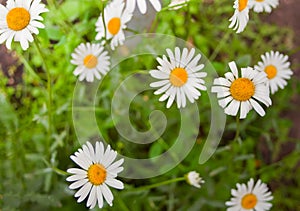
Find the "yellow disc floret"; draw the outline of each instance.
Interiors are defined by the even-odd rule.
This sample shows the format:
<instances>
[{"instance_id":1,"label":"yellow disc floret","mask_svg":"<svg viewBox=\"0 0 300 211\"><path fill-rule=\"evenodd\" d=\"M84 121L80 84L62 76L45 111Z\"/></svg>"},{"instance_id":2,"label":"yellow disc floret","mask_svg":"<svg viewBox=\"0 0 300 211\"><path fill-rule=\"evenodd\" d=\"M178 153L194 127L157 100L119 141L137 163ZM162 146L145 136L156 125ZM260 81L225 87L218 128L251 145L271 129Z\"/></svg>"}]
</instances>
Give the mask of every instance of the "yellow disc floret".
<instances>
[{"instance_id":1,"label":"yellow disc floret","mask_svg":"<svg viewBox=\"0 0 300 211\"><path fill-rule=\"evenodd\" d=\"M98 62L98 61L97 57L91 54L87 55L84 59L83 64L84 62L85 67L90 68L88 69L95 68L97 66Z\"/></svg>"},{"instance_id":2,"label":"yellow disc floret","mask_svg":"<svg viewBox=\"0 0 300 211\"><path fill-rule=\"evenodd\" d=\"M187 71L183 68L176 68L172 70L170 74L170 81L173 86L180 87L184 85L187 81L188 77Z\"/></svg>"},{"instance_id":3,"label":"yellow disc floret","mask_svg":"<svg viewBox=\"0 0 300 211\"><path fill-rule=\"evenodd\" d=\"M121 22L120 18L116 17L113 18L109 21L107 26L108 28L109 33L113 35L116 35L119 31L121 27Z\"/></svg>"},{"instance_id":4,"label":"yellow disc floret","mask_svg":"<svg viewBox=\"0 0 300 211\"><path fill-rule=\"evenodd\" d=\"M239 10L240 12L244 10L247 6L248 2L248 0L239 0Z\"/></svg>"},{"instance_id":5,"label":"yellow disc floret","mask_svg":"<svg viewBox=\"0 0 300 211\"><path fill-rule=\"evenodd\" d=\"M107 174L106 170L104 166L100 164L94 164L90 166L87 172L87 174L89 182L96 186L101 185L106 180L106 176Z\"/></svg>"},{"instance_id":6,"label":"yellow disc floret","mask_svg":"<svg viewBox=\"0 0 300 211\"><path fill-rule=\"evenodd\" d=\"M247 78L239 78L232 82L232 83L230 87L230 92L233 98L238 101L246 101L248 100L254 95L255 91L255 87L253 82Z\"/></svg>"},{"instance_id":7,"label":"yellow disc floret","mask_svg":"<svg viewBox=\"0 0 300 211\"><path fill-rule=\"evenodd\" d=\"M244 209L251 209L255 208L256 205L258 200L257 199L256 195L255 195L251 193L250 194L246 194L243 198L242 197L241 204Z\"/></svg>"},{"instance_id":8,"label":"yellow disc floret","mask_svg":"<svg viewBox=\"0 0 300 211\"><path fill-rule=\"evenodd\" d=\"M10 29L15 31L19 31L27 27L30 21L30 14L26 9L22 8L12 8L8 13L6 17L7 24Z\"/></svg>"},{"instance_id":9,"label":"yellow disc floret","mask_svg":"<svg viewBox=\"0 0 300 211\"><path fill-rule=\"evenodd\" d=\"M266 69L264 71L266 72L268 79L274 79L272 78L276 77L277 73L277 68L275 66L271 65L268 66L264 68Z\"/></svg>"}]
</instances>

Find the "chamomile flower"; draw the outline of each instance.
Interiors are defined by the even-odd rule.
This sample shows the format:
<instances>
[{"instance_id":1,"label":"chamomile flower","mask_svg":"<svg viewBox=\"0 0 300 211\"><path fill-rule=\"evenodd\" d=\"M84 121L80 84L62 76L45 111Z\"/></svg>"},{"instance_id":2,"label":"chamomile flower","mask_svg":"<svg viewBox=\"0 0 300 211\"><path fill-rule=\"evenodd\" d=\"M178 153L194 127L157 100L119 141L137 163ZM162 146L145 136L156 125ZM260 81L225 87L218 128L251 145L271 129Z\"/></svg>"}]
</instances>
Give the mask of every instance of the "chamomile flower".
<instances>
[{"instance_id":1,"label":"chamomile flower","mask_svg":"<svg viewBox=\"0 0 300 211\"><path fill-rule=\"evenodd\" d=\"M186 175L186 179L188 183L189 184L197 188L201 188L201 184L205 183L205 182L196 171L192 171L190 172Z\"/></svg>"},{"instance_id":2,"label":"chamomile flower","mask_svg":"<svg viewBox=\"0 0 300 211\"><path fill-rule=\"evenodd\" d=\"M232 189L231 192L232 196L231 200L226 202L226 205L230 207L226 209L228 210L226 211L248 211L246 210L253 211L265 211L269 210L273 206L270 202L273 198L272 194L269 190L266 184L262 183L260 179L254 185L254 181L252 178L248 181L247 185L245 184L237 184L237 189Z\"/></svg>"},{"instance_id":3,"label":"chamomile flower","mask_svg":"<svg viewBox=\"0 0 300 211\"><path fill-rule=\"evenodd\" d=\"M217 97L219 98L219 105L226 110L224 110L227 115L237 116L239 109L240 111L240 119L246 118L247 113L253 108L260 116L264 116L265 112L261 105L258 102L265 104L266 106L270 106L272 102L269 95L269 90L266 84L267 80L267 76L265 72L259 72L254 69L250 67L245 68L241 68L241 78L239 75L237 67L235 62L230 62L229 66L232 71L225 74L225 78L222 77L215 79L211 90L213 93L217 93Z\"/></svg>"},{"instance_id":4,"label":"chamomile flower","mask_svg":"<svg viewBox=\"0 0 300 211\"><path fill-rule=\"evenodd\" d=\"M6 41L6 47L11 50L11 44L12 40L20 43L23 50L27 50L29 46L29 42L33 42L34 38L33 38L32 34L39 34L38 28L44 28L45 26L41 22L43 19L40 14L48 11L44 4L40 3L42 0L28 0L24 1L14 0L8 0L5 7L0 4L0 45Z\"/></svg>"},{"instance_id":5,"label":"chamomile flower","mask_svg":"<svg viewBox=\"0 0 300 211\"><path fill-rule=\"evenodd\" d=\"M103 22L103 18L101 13L96 23L96 30L97 34L96 36L96 40L102 40L100 39L104 38L107 40L111 39L111 47L113 51L117 45L123 45L125 38L124 29L128 27L127 26L126 24L130 21L132 17L132 13L127 10L123 9L125 8L125 3L121 0L114 0L104 8L104 19L105 25Z\"/></svg>"},{"instance_id":6,"label":"chamomile flower","mask_svg":"<svg viewBox=\"0 0 300 211\"><path fill-rule=\"evenodd\" d=\"M292 70L290 68L290 62L288 62L288 56L282 54L277 51L276 52L272 51L270 52L265 53L265 55L261 55L262 60L263 61L258 63L254 68L259 71L265 72L267 75L268 80L268 84L270 88L271 94L273 94L278 91L278 87L279 88L283 89L287 84L286 80L290 79L292 74L293 74Z\"/></svg>"},{"instance_id":7,"label":"chamomile flower","mask_svg":"<svg viewBox=\"0 0 300 211\"><path fill-rule=\"evenodd\" d=\"M83 43L81 43L75 50L72 54L72 58L71 63L78 66L75 68L74 73L75 76L79 75L79 80L81 81L85 79L89 82L93 82L95 76L97 79L101 79L101 75L106 75L110 68L109 69L110 63L110 57L108 56L108 52L104 50L104 47L99 44Z\"/></svg>"},{"instance_id":8,"label":"chamomile flower","mask_svg":"<svg viewBox=\"0 0 300 211\"><path fill-rule=\"evenodd\" d=\"M190 0L172 0L170 4L167 6L170 7L170 10L177 10L183 7L184 5L185 7Z\"/></svg>"},{"instance_id":9,"label":"chamomile flower","mask_svg":"<svg viewBox=\"0 0 300 211\"><path fill-rule=\"evenodd\" d=\"M276 8L279 4L279 0L249 0L249 8L254 10L256 13L260 13L266 11L264 12L270 13L272 10L272 8Z\"/></svg>"},{"instance_id":10,"label":"chamomile flower","mask_svg":"<svg viewBox=\"0 0 300 211\"><path fill-rule=\"evenodd\" d=\"M161 10L161 5L160 0L126 0L126 4L127 4L126 8L131 12L133 12L135 9L137 3L139 9L142 14L145 14L147 11L147 2L150 2L154 8L157 12Z\"/></svg>"},{"instance_id":11,"label":"chamomile flower","mask_svg":"<svg viewBox=\"0 0 300 211\"><path fill-rule=\"evenodd\" d=\"M236 33L241 33L245 28L249 20L249 4L248 0L235 0L233 8L235 9L234 15L228 20L232 23L229 26L229 28L234 28L232 29L236 30Z\"/></svg>"},{"instance_id":12,"label":"chamomile flower","mask_svg":"<svg viewBox=\"0 0 300 211\"><path fill-rule=\"evenodd\" d=\"M165 107L169 108L176 99L178 109L186 106L186 97L192 104L198 99L201 94L199 90L206 90L203 78L207 76L207 72L200 72L204 68L204 64L197 64L201 58L201 54L194 56L196 49L192 48L189 53L187 48L184 48L181 53L180 48L176 47L174 54L170 49L166 49L168 55L170 60L166 59L168 58L164 54L162 58L158 57L157 60L160 65L157 68L157 70L151 70L150 73L151 76L160 80L149 85L152 87L161 87L153 93L156 95L163 94L158 101L164 101L168 99L167 106Z\"/></svg>"},{"instance_id":13,"label":"chamomile flower","mask_svg":"<svg viewBox=\"0 0 300 211\"><path fill-rule=\"evenodd\" d=\"M118 189L123 189L124 187L123 183L115 178L123 169L122 165L125 159L121 159L115 162L114 161L117 155L117 152L111 149L110 145L107 146L106 151L102 142L96 142L95 149L91 143L87 142L86 144L73 155L69 157L81 168L71 168L67 170L67 172L74 175L68 177L66 180L73 183L68 187L71 189L76 189L81 188L75 193L74 197L78 197L78 204L88 197L86 206L91 209L95 207L97 203L99 208L103 207L104 199L111 207L114 198L112 193L108 186Z\"/></svg>"}]
</instances>

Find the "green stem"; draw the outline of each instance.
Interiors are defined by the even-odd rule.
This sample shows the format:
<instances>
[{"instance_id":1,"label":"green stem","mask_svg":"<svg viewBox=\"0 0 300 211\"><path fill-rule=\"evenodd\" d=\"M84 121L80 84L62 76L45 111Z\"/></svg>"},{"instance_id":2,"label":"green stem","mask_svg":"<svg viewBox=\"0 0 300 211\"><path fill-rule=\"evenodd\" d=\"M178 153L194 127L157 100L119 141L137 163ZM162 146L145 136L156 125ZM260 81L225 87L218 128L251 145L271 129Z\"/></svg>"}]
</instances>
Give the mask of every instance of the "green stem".
<instances>
[{"instance_id":1,"label":"green stem","mask_svg":"<svg viewBox=\"0 0 300 211\"><path fill-rule=\"evenodd\" d=\"M48 151L50 148L51 139L52 131L52 84L50 70L47 64L44 53L42 51L37 40L38 39L34 39L34 43L37 50L43 62L43 65L45 69L47 76L47 83L48 101L47 105L48 115L48 139L47 144L46 146Z\"/></svg>"},{"instance_id":2,"label":"green stem","mask_svg":"<svg viewBox=\"0 0 300 211\"><path fill-rule=\"evenodd\" d=\"M149 190L154 188L166 185L177 182L182 181L183 181L187 178L183 177L178 177L180 178L176 178L168 180L162 182L149 185L143 186L130 190L131 191L135 191L133 192L140 191Z\"/></svg>"},{"instance_id":3,"label":"green stem","mask_svg":"<svg viewBox=\"0 0 300 211\"><path fill-rule=\"evenodd\" d=\"M225 43L225 41L226 43L228 39L230 34L231 34L231 31L229 30L228 29L225 35L224 35L222 39L218 45L215 49L211 56L210 55L209 61L211 61L215 60L218 54Z\"/></svg>"},{"instance_id":4,"label":"green stem","mask_svg":"<svg viewBox=\"0 0 300 211\"><path fill-rule=\"evenodd\" d=\"M238 114L236 117L236 133L234 139L234 141L238 140L240 132L240 120Z\"/></svg>"}]
</instances>

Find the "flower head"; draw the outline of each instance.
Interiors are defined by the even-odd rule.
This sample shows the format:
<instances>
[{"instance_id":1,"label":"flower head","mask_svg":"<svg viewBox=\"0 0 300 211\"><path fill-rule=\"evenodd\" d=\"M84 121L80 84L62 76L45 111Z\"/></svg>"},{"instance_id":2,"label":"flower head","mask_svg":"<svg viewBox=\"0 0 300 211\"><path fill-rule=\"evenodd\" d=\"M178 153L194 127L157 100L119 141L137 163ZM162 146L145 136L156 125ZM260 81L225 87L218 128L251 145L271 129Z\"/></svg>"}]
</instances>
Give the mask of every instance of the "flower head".
<instances>
[{"instance_id":1,"label":"flower head","mask_svg":"<svg viewBox=\"0 0 300 211\"><path fill-rule=\"evenodd\" d=\"M147 2L150 2L156 11L160 11L161 9L161 5L160 0L126 0L127 7L126 5L126 7L128 11L133 12L135 9L136 4L137 4L139 9L142 14L145 14L147 11Z\"/></svg>"},{"instance_id":2,"label":"flower head","mask_svg":"<svg viewBox=\"0 0 300 211\"><path fill-rule=\"evenodd\" d=\"M190 172L186 175L186 179L188 183L189 184L197 188L201 188L201 184L205 183L205 182L196 171L192 171Z\"/></svg>"},{"instance_id":3,"label":"flower head","mask_svg":"<svg viewBox=\"0 0 300 211\"><path fill-rule=\"evenodd\" d=\"M272 10L272 8L276 8L279 4L279 0L249 0L249 8L254 10L255 12L260 13L264 11L268 13L270 13Z\"/></svg>"},{"instance_id":4,"label":"flower head","mask_svg":"<svg viewBox=\"0 0 300 211\"><path fill-rule=\"evenodd\" d=\"M264 110L258 102L264 103L267 107L271 105L271 100L269 94L269 90L266 84L267 80L266 73L257 71L250 67L245 68L241 68L241 78L239 75L237 67L235 62L230 62L229 66L232 71L225 74L225 78L221 77L214 80L212 91L213 93L217 93L217 97L220 98L219 103L220 107L225 108L225 113L229 115L236 116L240 109L240 117L241 119L245 118L248 112L253 108L259 115L264 116L265 112Z\"/></svg>"},{"instance_id":5,"label":"flower head","mask_svg":"<svg viewBox=\"0 0 300 211\"><path fill-rule=\"evenodd\" d=\"M74 175L68 177L66 180L73 183L68 187L71 189L76 189L81 188L75 193L75 197L79 197L78 199L78 203L82 202L88 195L87 203L86 205L91 209L95 207L97 203L99 208L103 208L103 197L111 207L114 196L108 186L118 189L123 189L124 187L123 183L115 178L123 169L122 165L125 159L121 159L115 162L114 161L117 155L117 152L111 149L110 145L107 146L106 151L102 142L96 142L95 150L91 143L87 142L86 144L73 155L69 157L81 168L71 168L66 171Z\"/></svg>"},{"instance_id":6,"label":"flower head","mask_svg":"<svg viewBox=\"0 0 300 211\"><path fill-rule=\"evenodd\" d=\"M234 15L228 20L232 23L229 26L229 28L234 28L232 29L236 30L236 33L241 33L245 28L249 20L249 7L248 0L235 0L233 8L235 9Z\"/></svg>"},{"instance_id":7,"label":"flower head","mask_svg":"<svg viewBox=\"0 0 300 211\"><path fill-rule=\"evenodd\" d=\"M279 88L283 89L287 84L286 80L290 79L292 74L293 74L292 70L290 68L290 62L288 62L288 56L286 55L280 54L277 50L276 52L272 51L268 52L263 55L261 55L262 60L263 61L258 63L254 68L259 71L264 72L267 74L268 81L268 85L270 88L272 94L273 94L278 91L278 87Z\"/></svg>"},{"instance_id":8,"label":"flower head","mask_svg":"<svg viewBox=\"0 0 300 211\"><path fill-rule=\"evenodd\" d=\"M125 40L125 35L123 29L127 28L126 24L130 21L132 17L132 13L127 10L125 10L125 3L121 0L114 0L104 8L104 22L106 23L103 23L103 18L101 13L96 23L96 30L97 34L96 36L96 40L102 40L100 39L104 38L107 40L111 39L111 46L112 50L114 50L116 46L120 45L124 45L123 44Z\"/></svg>"},{"instance_id":9,"label":"flower head","mask_svg":"<svg viewBox=\"0 0 300 211\"><path fill-rule=\"evenodd\" d=\"M43 19L40 14L48 11L44 4L40 3L42 0L28 0L24 1L12 0L8 0L5 7L0 4L0 45L6 41L6 47L11 50L11 44L12 40L20 43L23 50L27 50L29 46L29 42L33 42L34 38L33 38L32 34L39 34L38 28L44 28L44 24L40 23Z\"/></svg>"},{"instance_id":10,"label":"flower head","mask_svg":"<svg viewBox=\"0 0 300 211\"><path fill-rule=\"evenodd\" d=\"M95 76L97 79L101 79L101 75L105 75L109 70L110 63L109 59L108 52L104 50L104 47L99 44L95 44L87 43L85 44L81 43L75 50L72 54L72 58L71 63L78 66L76 68L74 71L74 75L79 75L79 80L81 81L85 79L89 82L93 82Z\"/></svg>"},{"instance_id":11,"label":"flower head","mask_svg":"<svg viewBox=\"0 0 300 211\"><path fill-rule=\"evenodd\" d=\"M155 78L161 80L150 84L151 87L161 87L153 94L158 95L164 93L160 98L159 101L164 101L168 99L167 108L171 106L176 97L177 107L180 108L186 106L186 97L192 104L198 99L201 94L199 90L206 90L205 83L202 78L206 77L207 73L200 71L204 68L204 64L197 65L201 58L201 54L199 54L194 57L195 51L194 47L189 53L187 48L184 48L181 53L180 48L176 47L174 54L170 49L166 49L170 60L170 62L164 54L162 58L158 57L157 60L161 66L157 66L157 70L151 70L150 72L151 76Z\"/></svg>"},{"instance_id":12,"label":"flower head","mask_svg":"<svg viewBox=\"0 0 300 211\"><path fill-rule=\"evenodd\" d=\"M226 209L228 210L226 211L241 211L239 210L248 211L246 210L253 211L265 211L269 210L272 206L272 204L268 202L273 199L273 196L271 196L271 192L268 189L267 185L261 182L261 180L258 180L254 186L254 180L251 178L248 182L248 184L237 184L237 189L232 189L231 192L232 196L231 201L226 201L226 205L231 207Z\"/></svg>"}]
</instances>

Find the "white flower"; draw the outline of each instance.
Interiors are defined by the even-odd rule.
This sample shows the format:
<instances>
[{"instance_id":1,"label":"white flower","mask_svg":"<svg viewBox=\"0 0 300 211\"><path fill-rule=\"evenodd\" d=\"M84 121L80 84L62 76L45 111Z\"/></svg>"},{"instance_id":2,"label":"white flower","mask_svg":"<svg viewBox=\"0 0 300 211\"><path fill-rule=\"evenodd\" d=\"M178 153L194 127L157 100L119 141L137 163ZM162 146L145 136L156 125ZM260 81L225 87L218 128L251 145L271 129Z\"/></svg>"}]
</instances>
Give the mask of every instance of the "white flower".
<instances>
[{"instance_id":1,"label":"white flower","mask_svg":"<svg viewBox=\"0 0 300 211\"><path fill-rule=\"evenodd\" d=\"M168 7L170 7L170 10L177 10L183 7L184 5L185 7L190 0L172 0Z\"/></svg>"},{"instance_id":2,"label":"white flower","mask_svg":"<svg viewBox=\"0 0 300 211\"><path fill-rule=\"evenodd\" d=\"M6 47L11 50L11 44L12 40L20 43L23 50L27 50L29 46L29 42L33 42L34 38L33 38L32 34L39 34L38 28L44 28L45 26L40 21L44 20L40 15L40 14L48 11L44 4L40 3L42 0L27 0L23 1L19 0L8 0L5 7L0 4L0 45L6 41Z\"/></svg>"},{"instance_id":3,"label":"white flower","mask_svg":"<svg viewBox=\"0 0 300 211\"><path fill-rule=\"evenodd\" d=\"M272 8L276 8L279 4L279 0L249 0L249 8L254 10L255 12L260 13L264 11L268 13L270 13L272 10Z\"/></svg>"},{"instance_id":4,"label":"white flower","mask_svg":"<svg viewBox=\"0 0 300 211\"><path fill-rule=\"evenodd\" d=\"M270 88L272 94L273 94L278 91L278 86L282 89L287 85L287 81L286 80L290 79L292 74L293 74L292 70L290 68L290 62L288 62L288 56L286 55L280 54L277 50L276 52L272 51L270 52L265 53L265 55L261 55L262 60L263 61L258 63L254 68L259 71L263 71L266 72L268 80L268 84Z\"/></svg>"},{"instance_id":5,"label":"white flower","mask_svg":"<svg viewBox=\"0 0 300 211\"><path fill-rule=\"evenodd\" d=\"M85 44L81 43L75 50L72 54L72 58L71 63L78 66L76 68L74 71L74 75L79 75L79 80L81 81L85 79L89 82L93 82L95 76L97 79L101 79L101 75L106 75L106 74L109 70L110 62L110 58L107 51L104 51L104 47L99 44L93 44L87 43Z\"/></svg>"},{"instance_id":6,"label":"white flower","mask_svg":"<svg viewBox=\"0 0 300 211\"><path fill-rule=\"evenodd\" d=\"M225 113L229 115L236 116L240 109L240 117L241 119L245 118L248 112L253 108L259 115L264 116L265 112L264 110L258 102L261 102L267 106L270 106L272 102L269 95L269 90L266 84L267 80L266 73L257 71L250 67L245 68L241 68L241 78L239 75L237 67L235 63L230 61L229 66L232 71L225 74L225 78L221 77L214 80L213 86L211 91L214 93L217 93L217 97L220 98L219 105L223 108L225 108Z\"/></svg>"},{"instance_id":7,"label":"white flower","mask_svg":"<svg viewBox=\"0 0 300 211\"><path fill-rule=\"evenodd\" d=\"M81 188L75 193L74 197L79 197L77 201L79 203L83 201L89 195L86 206L91 209L95 207L97 203L99 208L103 208L103 197L111 207L114 196L108 186L118 189L123 189L124 187L123 183L115 178L123 169L122 165L125 159L121 159L115 162L113 162L116 158L117 152L111 149L110 145L108 145L106 151L102 142L96 142L95 150L91 143L87 142L83 147L76 152L75 151L75 155L71 155L70 157L75 163L82 168L71 168L66 171L74 175L68 177L66 180L73 183L68 187L71 189L76 189Z\"/></svg>"},{"instance_id":8,"label":"white flower","mask_svg":"<svg viewBox=\"0 0 300 211\"><path fill-rule=\"evenodd\" d=\"M236 33L241 33L245 28L249 20L249 7L248 0L235 0L233 8L235 9L234 15L228 20L232 23L229 26L229 28L234 28L232 29L237 30Z\"/></svg>"},{"instance_id":9,"label":"white flower","mask_svg":"<svg viewBox=\"0 0 300 211\"><path fill-rule=\"evenodd\" d=\"M200 71L204 68L204 64L197 65L201 57L201 53L194 57L195 51L193 47L189 53L187 48L184 48L181 53L180 50L177 46L174 54L170 49L166 49L170 60L170 62L164 54L162 58L158 57L157 60L161 66L157 66L157 70L151 70L150 72L151 76L157 79L161 80L150 84L151 87L161 87L153 93L157 95L164 93L160 98L159 101L164 101L168 99L167 106L165 107L169 108L172 104L176 97L177 106L178 108L186 106L186 97L192 104L198 99L201 94L198 90L206 90L205 83L202 78L206 77L207 73Z\"/></svg>"},{"instance_id":10,"label":"white flower","mask_svg":"<svg viewBox=\"0 0 300 211\"><path fill-rule=\"evenodd\" d=\"M100 39L104 38L107 40L111 39L111 46L112 50L114 50L116 46L120 45L124 45L123 44L125 40L125 35L123 30L127 28L126 24L130 21L132 17L132 13L127 10L124 10L125 6L125 3L121 0L114 0L104 8L104 19L105 25L103 22L102 14L101 13L96 23L96 30L97 34L96 36L96 40L102 40Z\"/></svg>"},{"instance_id":11,"label":"white flower","mask_svg":"<svg viewBox=\"0 0 300 211\"><path fill-rule=\"evenodd\" d=\"M248 182L248 184L237 184L237 189L232 189L231 192L232 196L231 201L227 201L225 205L230 206L227 210L228 211L265 211L270 210L273 204L269 203L273 198L272 194L268 189L267 185L261 182L261 180L258 180L256 184L254 186L254 180L251 178Z\"/></svg>"},{"instance_id":12,"label":"white flower","mask_svg":"<svg viewBox=\"0 0 300 211\"><path fill-rule=\"evenodd\" d=\"M201 184L205 183L205 182L196 171L192 171L188 173L187 176L187 182L191 185L197 188L201 188Z\"/></svg>"},{"instance_id":13,"label":"white flower","mask_svg":"<svg viewBox=\"0 0 300 211\"><path fill-rule=\"evenodd\" d=\"M142 14L145 14L147 11L147 2L150 2L154 8L157 12L161 10L161 5L160 0L126 0L126 4L127 4L126 8L131 12L133 12L135 9L136 4L137 4L139 9Z\"/></svg>"}]
</instances>

